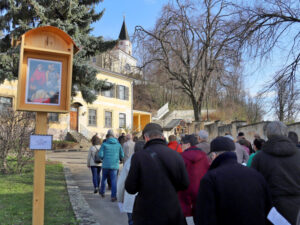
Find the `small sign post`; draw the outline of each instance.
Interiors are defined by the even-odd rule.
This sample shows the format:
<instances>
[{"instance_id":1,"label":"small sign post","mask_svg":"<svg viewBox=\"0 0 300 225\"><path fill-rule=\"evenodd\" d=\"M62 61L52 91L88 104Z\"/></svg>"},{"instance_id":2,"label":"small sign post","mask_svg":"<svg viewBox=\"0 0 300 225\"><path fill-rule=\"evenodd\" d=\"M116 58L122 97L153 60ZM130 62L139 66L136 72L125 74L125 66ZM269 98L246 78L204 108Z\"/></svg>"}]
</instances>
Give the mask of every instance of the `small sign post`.
<instances>
[{"instance_id":1,"label":"small sign post","mask_svg":"<svg viewBox=\"0 0 300 225\"><path fill-rule=\"evenodd\" d=\"M31 111L36 112L36 127L35 131L37 135L41 135L40 139L36 136L31 138L31 149L34 149L34 168L32 225L44 225L44 206L45 184L45 150L49 149L49 141L46 136L41 136L47 134L47 112L67 113L70 109L73 56L78 50L70 36L63 31L55 27L48 26L33 29L22 35L20 53L19 76L18 80L17 103L16 109L22 111Z\"/></svg>"}]
</instances>

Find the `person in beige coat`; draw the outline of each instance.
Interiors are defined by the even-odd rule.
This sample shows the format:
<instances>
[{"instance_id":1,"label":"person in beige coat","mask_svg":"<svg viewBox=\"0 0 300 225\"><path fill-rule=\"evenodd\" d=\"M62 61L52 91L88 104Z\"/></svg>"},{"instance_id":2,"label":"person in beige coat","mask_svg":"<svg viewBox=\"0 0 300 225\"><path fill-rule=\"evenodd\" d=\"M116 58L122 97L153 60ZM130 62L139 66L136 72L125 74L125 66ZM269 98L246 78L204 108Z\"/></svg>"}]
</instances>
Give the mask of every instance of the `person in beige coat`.
<instances>
[{"instance_id":1,"label":"person in beige coat","mask_svg":"<svg viewBox=\"0 0 300 225\"><path fill-rule=\"evenodd\" d=\"M130 134L129 133L126 137L127 141L125 142L123 146L124 154L124 163L126 163L126 162L131 156L134 152L134 149L135 143L132 139L132 135Z\"/></svg>"},{"instance_id":2,"label":"person in beige coat","mask_svg":"<svg viewBox=\"0 0 300 225\"><path fill-rule=\"evenodd\" d=\"M121 203L122 208L122 212L123 212L127 213L128 217L128 223L129 225L133 225L132 214L135 198L137 194L129 194L125 189L125 182L128 175L130 168L132 154L125 163L123 168L120 174L120 176L117 183L117 199L119 203ZM134 148L134 152L137 152L144 149L143 148L145 143L144 141L138 141L137 143L136 141Z\"/></svg>"},{"instance_id":3,"label":"person in beige coat","mask_svg":"<svg viewBox=\"0 0 300 225\"><path fill-rule=\"evenodd\" d=\"M96 152L100 149L101 145L101 140L96 134L91 138L92 145L89 150L87 160L87 167L91 169L92 175L92 179L94 187L94 193L98 193L100 181L101 163L95 163L94 161Z\"/></svg>"},{"instance_id":4,"label":"person in beige coat","mask_svg":"<svg viewBox=\"0 0 300 225\"><path fill-rule=\"evenodd\" d=\"M198 134L198 141L199 143L195 146L198 148L199 148L207 154L210 152L210 142L209 144L208 139L209 135L208 132L204 130L200 130Z\"/></svg>"}]
</instances>

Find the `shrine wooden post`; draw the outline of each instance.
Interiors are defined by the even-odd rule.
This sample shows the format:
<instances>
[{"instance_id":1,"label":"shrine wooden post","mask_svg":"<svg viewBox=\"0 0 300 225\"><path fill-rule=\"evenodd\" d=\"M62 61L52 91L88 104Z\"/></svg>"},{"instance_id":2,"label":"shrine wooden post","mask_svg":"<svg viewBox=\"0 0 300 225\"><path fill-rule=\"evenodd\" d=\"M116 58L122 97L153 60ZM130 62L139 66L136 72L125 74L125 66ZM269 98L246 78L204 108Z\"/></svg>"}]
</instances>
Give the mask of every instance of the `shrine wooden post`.
<instances>
[{"instance_id":1,"label":"shrine wooden post","mask_svg":"<svg viewBox=\"0 0 300 225\"><path fill-rule=\"evenodd\" d=\"M36 112L36 121L35 134L40 135L47 135L47 112L68 113L70 109L73 56L78 50L75 44L68 34L58 28L51 26L44 26L29 31L24 34L21 39L20 58L17 98L17 110L22 111L31 111ZM34 150L34 167L33 198L32 225L44 225L44 207L45 185L45 150Z\"/></svg>"}]
</instances>

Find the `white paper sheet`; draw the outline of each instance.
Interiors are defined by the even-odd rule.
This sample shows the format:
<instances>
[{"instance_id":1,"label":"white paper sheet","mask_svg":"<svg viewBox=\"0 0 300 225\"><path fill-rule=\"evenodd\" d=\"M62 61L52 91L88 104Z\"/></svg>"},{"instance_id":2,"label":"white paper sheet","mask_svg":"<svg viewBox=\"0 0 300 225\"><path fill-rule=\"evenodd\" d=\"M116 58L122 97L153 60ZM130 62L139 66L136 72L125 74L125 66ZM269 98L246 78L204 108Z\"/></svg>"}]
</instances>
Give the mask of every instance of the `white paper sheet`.
<instances>
[{"instance_id":1,"label":"white paper sheet","mask_svg":"<svg viewBox=\"0 0 300 225\"><path fill-rule=\"evenodd\" d=\"M31 150L51 150L52 148L52 140L53 136L51 135L30 135L30 146L29 146Z\"/></svg>"},{"instance_id":2,"label":"white paper sheet","mask_svg":"<svg viewBox=\"0 0 300 225\"><path fill-rule=\"evenodd\" d=\"M123 209L123 203L122 202L118 202L119 209L121 213L125 213Z\"/></svg>"},{"instance_id":3,"label":"white paper sheet","mask_svg":"<svg viewBox=\"0 0 300 225\"><path fill-rule=\"evenodd\" d=\"M270 221L275 225L291 225L276 209L274 206L270 211L267 217L269 221Z\"/></svg>"}]
</instances>

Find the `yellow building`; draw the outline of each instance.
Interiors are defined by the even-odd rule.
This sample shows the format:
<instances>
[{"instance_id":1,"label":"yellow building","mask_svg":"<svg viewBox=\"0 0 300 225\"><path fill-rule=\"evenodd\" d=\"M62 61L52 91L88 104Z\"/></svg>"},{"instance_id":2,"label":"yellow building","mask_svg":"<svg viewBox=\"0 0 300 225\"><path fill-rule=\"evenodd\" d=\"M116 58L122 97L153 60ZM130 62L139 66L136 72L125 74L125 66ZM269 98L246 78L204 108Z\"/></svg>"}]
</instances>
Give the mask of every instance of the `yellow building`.
<instances>
[{"instance_id":1,"label":"yellow building","mask_svg":"<svg viewBox=\"0 0 300 225\"><path fill-rule=\"evenodd\" d=\"M52 134L55 139L61 139L70 131L76 131L89 138L97 133L102 137L104 137L108 129L113 129L117 135L122 131L128 132L132 130L133 107L132 96L132 79L125 76L124 75L98 68L99 73L97 76L98 79L105 80L113 85L112 89L107 91L103 91L92 104L87 104L81 96L79 92L72 100L70 113L65 114L51 113L48 114L48 134ZM5 81L0 87L0 110L7 107L11 107L15 109L15 105L17 93L17 81Z\"/></svg>"},{"instance_id":2,"label":"yellow building","mask_svg":"<svg viewBox=\"0 0 300 225\"><path fill-rule=\"evenodd\" d=\"M146 125L152 121L152 117L150 112L139 111L137 110L133 110L133 127L132 129L134 133L138 133L142 131Z\"/></svg>"}]
</instances>

